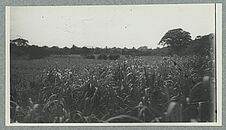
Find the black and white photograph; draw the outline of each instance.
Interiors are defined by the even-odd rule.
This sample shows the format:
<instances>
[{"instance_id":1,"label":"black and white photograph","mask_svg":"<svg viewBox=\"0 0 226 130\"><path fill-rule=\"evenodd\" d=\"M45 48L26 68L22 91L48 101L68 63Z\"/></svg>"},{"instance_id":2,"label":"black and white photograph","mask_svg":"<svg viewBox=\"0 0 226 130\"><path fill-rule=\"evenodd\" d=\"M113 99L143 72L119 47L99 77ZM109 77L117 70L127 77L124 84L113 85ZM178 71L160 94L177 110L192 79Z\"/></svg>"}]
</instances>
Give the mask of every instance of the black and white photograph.
<instances>
[{"instance_id":1,"label":"black and white photograph","mask_svg":"<svg viewBox=\"0 0 226 130\"><path fill-rule=\"evenodd\" d=\"M31 125L35 126L44 125L51 125L112 126L116 125L123 126L155 126L204 125L212 126L221 124L222 116L221 95L222 91L220 70L222 62L220 58L221 46L222 4L211 3L207 4L160 4L138 5L97 5L65 6L6 6L6 56L8 67L6 71L6 124L10 126Z\"/></svg>"}]
</instances>

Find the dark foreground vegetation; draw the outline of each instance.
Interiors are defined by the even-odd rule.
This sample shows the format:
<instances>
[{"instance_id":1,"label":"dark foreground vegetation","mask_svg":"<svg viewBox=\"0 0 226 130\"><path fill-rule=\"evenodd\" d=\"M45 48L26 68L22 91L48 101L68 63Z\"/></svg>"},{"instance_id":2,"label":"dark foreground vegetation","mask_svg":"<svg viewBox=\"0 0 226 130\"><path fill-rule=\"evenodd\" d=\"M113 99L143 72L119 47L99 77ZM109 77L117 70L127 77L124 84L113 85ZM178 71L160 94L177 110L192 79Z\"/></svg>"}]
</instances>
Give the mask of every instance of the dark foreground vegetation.
<instances>
[{"instance_id":1,"label":"dark foreground vegetation","mask_svg":"<svg viewBox=\"0 0 226 130\"><path fill-rule=\"evenodd\" d=\"M26 40L22 39L11 40L10 93L10 114L11 122L56 123L125 123L160 122L213 122L215 113L214 100L213 94L214 92L214 61L212 44L214 39L212 34L198 37L192 41L188 33L180 29L168 31L158 44L170 44L166 47L154 49L148 49L144 47L139 49L99 48L81 48L74 46L71 48L46 47L30 46ZM184 39L183 44L178 46L180 39Z\"/></svg>"}]
</instances>

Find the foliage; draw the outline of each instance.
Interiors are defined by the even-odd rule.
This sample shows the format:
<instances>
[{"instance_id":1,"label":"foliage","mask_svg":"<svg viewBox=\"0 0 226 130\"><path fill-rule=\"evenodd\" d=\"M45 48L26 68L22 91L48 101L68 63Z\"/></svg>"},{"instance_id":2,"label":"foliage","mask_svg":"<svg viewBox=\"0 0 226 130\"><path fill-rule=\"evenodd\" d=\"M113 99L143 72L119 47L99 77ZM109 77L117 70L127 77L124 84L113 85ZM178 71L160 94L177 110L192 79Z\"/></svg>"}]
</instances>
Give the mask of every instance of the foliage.
<instances>
[{"instance_id":1,"label":"foliage","mask_svg":"<svg viewBox=\"0 0 226 130\"><path fill-rule=\"evenodd\" d=\"M202 36L195 37L197 38L190 43L185 51L185 54L192 54L206 56L206 55L210 56L213 55L214 51L214 42L215 44L214 38L214 34L211 34Z\"/></svg>"},{"instance_id":2,"label":"foliage","mask_svg":"<svg viewBox=\"0 0 226 130\"><path fill-rule=\"evenodd\" d=\"M97 59L103 60L107 60L108 58L109 57L105 54L102 54L98 55Z\"/></svg>"},{"instance_id":3,"label":"foliage","mask_svg":"<svg viewBox=\"0 0 226 130\"><path fill-rule=\"evenodd\" d=\"M191 40L191 37L189 32L187 32L180 28L177 29L169 30L162 38L159 43L161 45L166 46L164 45L170 46L175 53L179 53L179 55L181 51L182 52L185 47L186 49L186 45L188 45Z\"/></svg>"},{"instance_id":4,"label":"foliage","mask_svg":"<svg viewBox=\"0 0 226 130\"><path fill-rule=\"evenodd\" d=\"M20 38L16 38L18 39L10 40L10 44L11 43L17 46L28 46L29 41L25 39Z\"/></svg>"},{"instance_id":5,"label":"foliage","mask_svg":"<svg viewBox=\"0 0 226 130\"><path fill-rule=\"evenodd\" d=\"M10 40L10 47L11 51L10 51L12 58L17 59L28 59L30 56L30 59L38 59L47 57L51 55L81 55L88 59L90 58L95 58L89 56L94 55L99 55L99 59L107 59L102 55L107 55L109 60L114 60L119 58L118 55L133 56L131 57L140 56L171 56L175 54L180 55L211 55L213 52L214 34L211 34L203 36L197 36L197 39L191 40L190 33L183 30L179 28L180 29L175 29L168 31L164 36L158 44L166 47L153 49L148 49L147 46L140 47L137 49L133 47L132 49L124 48L123 49L114 47L112 48L96 48L78 47L74 45L70 48L66 47L62 48L56 47L58 46L48 47L47 46L41 47L32 45L32 46L28 44L28 40L22 39L21 38L13 40Z\"/></svg>"},{"instance_id":6,"label":"foliage","mask_svg":"<svg viewBox=\"0 0 226 130\"><path fill-rule=\"evenodd\" d=\"M207 121L210 121L210 100L208 97L210 85L213 81L212 71L212 60L205 57L197 56L189 56L179 57L176 56L172 57L148 57L129 59L120 59L116 61L98 60L90 62L90 60L78 59L74 61L63 59L47 59L50 64L45 64L46 59L30 61L13 61L12 65L10 90L11 94L10 111L11 122L53 122L57 123L100 122L161 122ZM30 74L22 76L24 70L36 77L29 80ZM41 71L37 75L36 71ZM24 77L26 80L21 79ZM201 114L205 112L205 115Z\"/></svg>"},{"instance_id":7,"label":"foliage","mask_svg":"<svg viewBox=\"0 0 226 130\"><path fill-rule=\"evenodd\" d=\"M32 46L28 45L29 42L27 40L23 39L14 39L16 40L11 40L10 43L10 48L11 58L14 58L15 59L19 57L26 56L28 60L29 59L38 59L46 57L50 55L50 53L44 48L43 48L33 45Z\"/></svg>"},{"instance_id":8,"label":"foliage","mask_svg":"<svg viewBox=\"0 0 226 130\"><path fill-rule=\"evenodd\" d=\"M111 54L108 56L109 60L116 60L120 58L120 55L112 54Z\"/></svg>"}]
</instances>

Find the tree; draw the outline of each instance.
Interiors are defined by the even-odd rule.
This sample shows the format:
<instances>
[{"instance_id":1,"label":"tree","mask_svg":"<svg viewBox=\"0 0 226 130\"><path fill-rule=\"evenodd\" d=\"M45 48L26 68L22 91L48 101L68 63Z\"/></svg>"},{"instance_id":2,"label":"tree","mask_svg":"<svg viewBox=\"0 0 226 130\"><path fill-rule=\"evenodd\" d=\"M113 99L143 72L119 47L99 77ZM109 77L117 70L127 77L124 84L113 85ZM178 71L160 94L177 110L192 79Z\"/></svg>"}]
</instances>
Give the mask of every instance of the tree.
<instances>
[{"instance_id":1,"label":"tree","mask_svg":"<svg viewBox=\"0 0 226 130\"><path fill-rule=\"evenodd\" d=\"M204 55L211 55L212 51L213 53L214 47L214 34L213 33L206 35L202 36L198 36L194 39L196 40L191 41L190 45L187 47L186 52L188 54Z\"/></svg>"},{"instance_id":2,"label":"tree","mask_svg":"<svg viewBox=\"0 0 226 130\"><path fill-rule=\"evenodd\" d=\"M70 53L73 54L80 54L80 48L74 45L70 48Z\"/></svg>"},{"instance_id":3,"label":"tree","mask_svg":"<svg viewBox=\"0 0 226 130\"><path fill-rule=\"evenodd\" d=\"M81 54L84 55L89 54L90 53L90 49L84 46L84 47L81 48Z\"/></svg>"},{"instance_id":4,"label":"tree","mask_svg":"<svg viewBox=\"0 0 226 130\"><path fill-rule=\"evenodd\" d=\"M17 46L28 46L29 41L25 39L20 38L16 38L18 39L10 40L11 45L12 44L15 44Z\"/></svg>"},{"instance_id":5,"label":"tree","mask_svg":"<svg viewBox=\"0 0 226 130\"><path fill-rule=\"evenodd\" d=\"M179 28L177 29L169 30L162 38L159 43L159 45L168 46L170 47L172 51L177 54L181 54L186 47L190 42L192 40L189 32L182 30L184 29Z\"/></svg>"}]
</instances>

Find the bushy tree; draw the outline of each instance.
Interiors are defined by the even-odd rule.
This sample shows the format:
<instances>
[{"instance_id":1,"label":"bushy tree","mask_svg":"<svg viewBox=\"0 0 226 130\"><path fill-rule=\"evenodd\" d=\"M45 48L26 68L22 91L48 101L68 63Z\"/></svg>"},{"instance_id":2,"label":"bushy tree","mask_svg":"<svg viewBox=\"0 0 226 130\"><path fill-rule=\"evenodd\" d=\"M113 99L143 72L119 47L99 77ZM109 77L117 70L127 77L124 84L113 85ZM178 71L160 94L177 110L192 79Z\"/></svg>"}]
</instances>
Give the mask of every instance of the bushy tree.
<instances>
[{"instance_id":1,"label":"bushy tree","mask_svg":"<svg viewBox=\"0 0 226 130\"><path fill-rule=\"evenodd\" d=\"M185 53L188 54L203 55L211 55L212 52L213 54L214 49L213 51L214 47L214 35L212 32L211 34L202 36L198 36L195 38L196 39L192 41L187 48Z\"/></svg>"},{"instance_id":2,"label":"bushy tree","mask_svg":"<svg viewBox=\"0 0 226 130\"><path fill-rule=\"evenodd\" d=\"M168 46L170 47L173 52L177 54L181 54L186 47L190 42L192 40L189 32L182 30L184 29L179 28L177 29L173 29L168 31L162 38L159 43L159 45Z\"/></svg>"},{"instance_id":3,"label":"bushy tree","mask_svg":"<svg viewBox=\"0 0 226 130\"><path fill-rule=\"evenodd\" d=\"M16 38L18 39L10 40L10 43L15 45L18 46L24 46L22 47L27 46L28 46L29 41L25 39L21 38Z\"/></svg>"}]
</instances>

